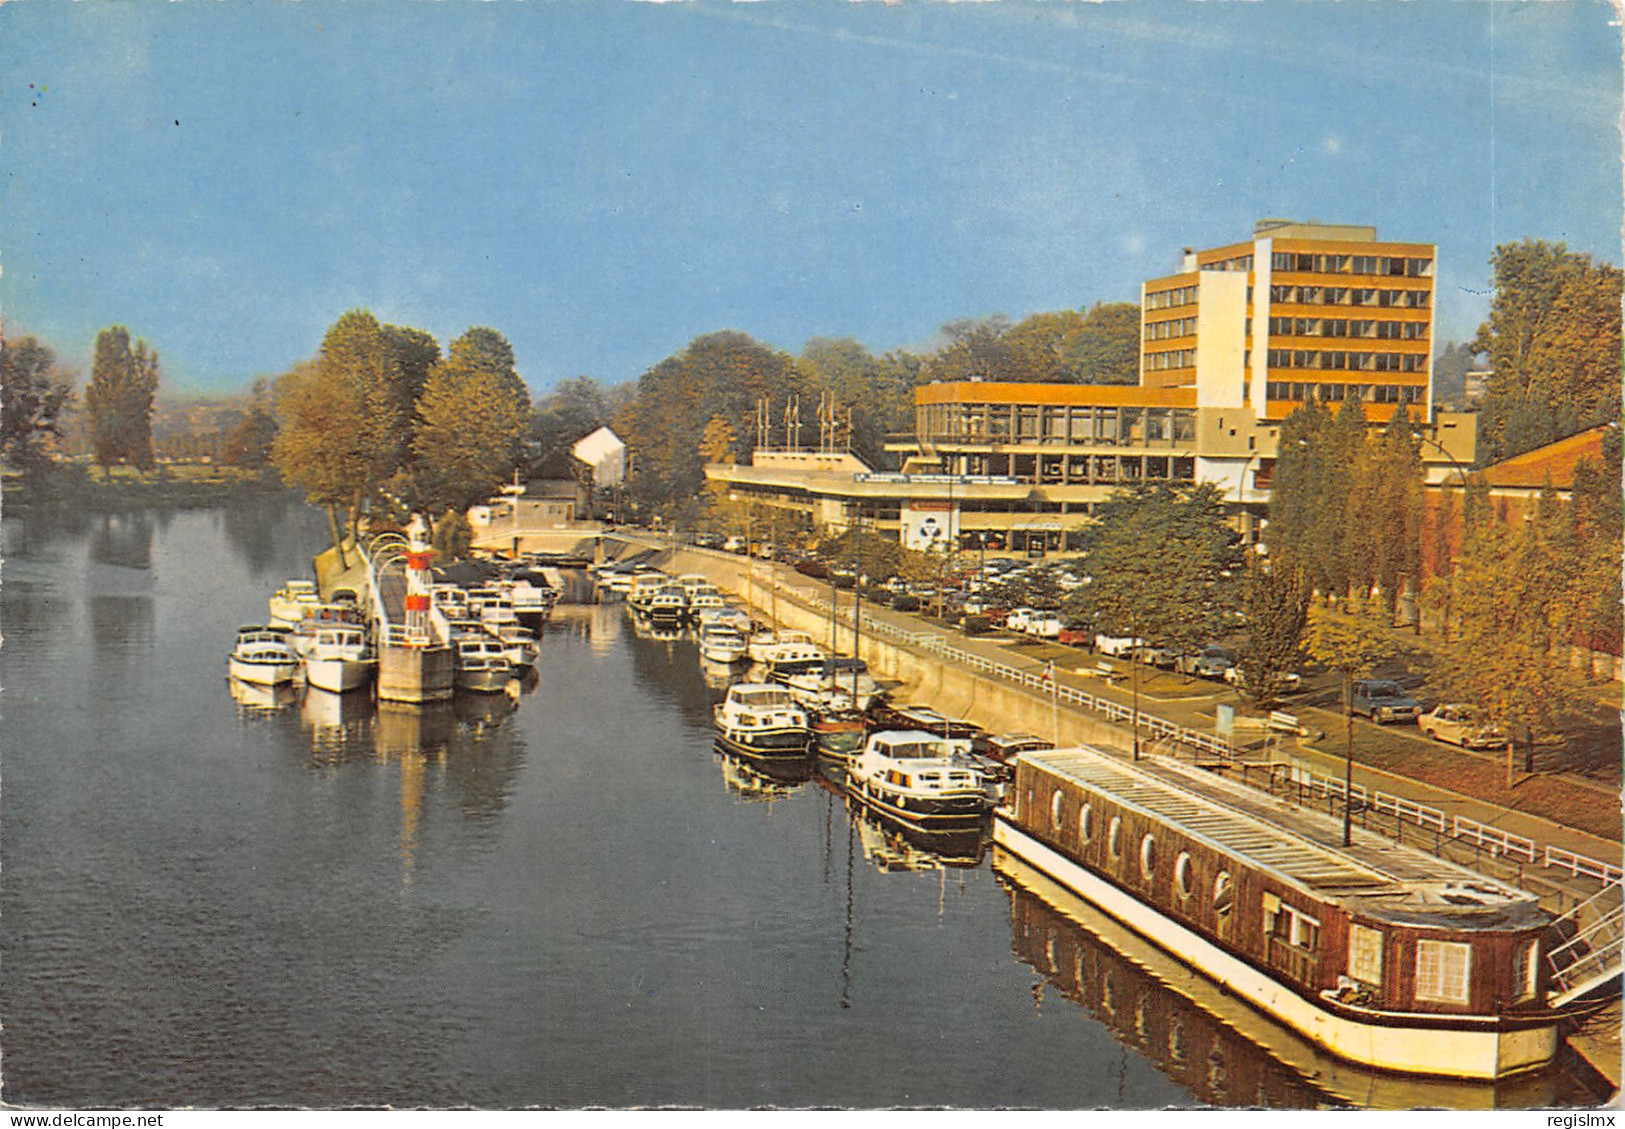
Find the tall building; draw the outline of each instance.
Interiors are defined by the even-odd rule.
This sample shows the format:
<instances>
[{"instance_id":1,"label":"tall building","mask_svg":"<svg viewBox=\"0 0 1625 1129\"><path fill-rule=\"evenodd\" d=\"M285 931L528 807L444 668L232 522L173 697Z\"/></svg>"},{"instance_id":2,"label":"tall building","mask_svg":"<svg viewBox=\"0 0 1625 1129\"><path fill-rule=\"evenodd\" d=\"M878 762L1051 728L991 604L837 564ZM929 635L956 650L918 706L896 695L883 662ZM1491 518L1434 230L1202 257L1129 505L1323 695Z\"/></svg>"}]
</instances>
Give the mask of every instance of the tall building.
<instances>
[{"instance_id":1,"label":"tall building","mask_svg":"<svg viewBox=\"0 0 1625 1129\"><path fill-rule=\"evenodd\" d=\"M1279 420L1311 398L1334 404L1353 396L1366 402L1367 418L1386 422L1401 403L1422 420L1430 417L1436 247L1432 244L1379 242L1375 227L1264 220L1256 225L1252 241L1185 253L1183 272L1143 284L1141 382L1144 387L1196 387L1198 406L1248 407L1259 420Z\"/></svg>"}]
</instances>

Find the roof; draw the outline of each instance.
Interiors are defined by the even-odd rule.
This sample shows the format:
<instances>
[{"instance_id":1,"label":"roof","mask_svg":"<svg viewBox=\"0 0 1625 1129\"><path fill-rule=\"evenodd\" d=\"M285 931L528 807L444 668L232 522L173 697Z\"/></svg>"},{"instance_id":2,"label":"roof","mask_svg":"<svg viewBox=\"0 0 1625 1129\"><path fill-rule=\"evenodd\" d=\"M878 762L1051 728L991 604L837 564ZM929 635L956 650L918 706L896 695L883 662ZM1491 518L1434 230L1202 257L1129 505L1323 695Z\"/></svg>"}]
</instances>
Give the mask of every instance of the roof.
<instances>
[{"instance_id":1,"label":"roof","mask_svg":"<svg viewBox=\"0 0 1625 1129\"><path fill-rule=\"evenodd\" d=\"M1602 444L1609 425L1603 424L1492 465L1482 473L1492 488L1520 488L1536 490L1543 489L1548 480L1558 490L1573 489L1575 467L1582 458L1588 458L1599 465L1603 462Z\"/></svg>"},{"instance_id":2,"label":"roof","mask_svg":"<svg viewBox=\"0 0 1625 1129\"><path fill-rule=\"evenodd\" d=\"M1022 752L1020 759L1134 809L1320 901L1340 904L1352 912L1398 924L1462 929L1539 927L1548 920L1534 896L1422 851L1362 833L1347 848L1341 845L1341 820L1300 808L1207 771L1153 756L1132 763L1088 747Z\"/></svg>"}]
</instances>

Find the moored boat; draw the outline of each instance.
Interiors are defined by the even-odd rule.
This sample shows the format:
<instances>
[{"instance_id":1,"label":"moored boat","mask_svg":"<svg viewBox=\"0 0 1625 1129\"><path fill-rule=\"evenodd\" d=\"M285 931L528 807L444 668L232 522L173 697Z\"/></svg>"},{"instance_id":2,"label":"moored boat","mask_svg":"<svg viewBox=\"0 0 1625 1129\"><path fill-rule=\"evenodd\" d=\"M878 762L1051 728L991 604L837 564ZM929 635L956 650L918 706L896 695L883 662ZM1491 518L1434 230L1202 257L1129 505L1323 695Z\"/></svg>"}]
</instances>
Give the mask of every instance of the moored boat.
<instances>
[{"instance_id":1,"label":"moored boat","mask_svg":"<svg viewBox=\"0 0 1625 1129\"><path fill-rule=\"evenodd\" d=\"M680 623L685 613L686 599L682 589L676 585L668 584L655 592L648 600L645 613L652 624L666 626L673 626Z\"/></svg>"},{"instance_id":2,"label":"moored boat","mask_svg":"<svg viewBox=\"0 0 1625 1129\"><path fill-rule=\"evenodd\" d=\"M460 689L483 693L504 691L514 676L514 669L506 655L501 641L489 635L469 633L456 637L457 661L455 684Z\"/></svg>"},{"instance_id":3,"label":"moored boat","mask_svg":"<svg viewBox=\"0 0 1625 1129\"><path fill-rule=\"evenodd\" d=\"M1018 757L1011 804L999 808L994 842L1195 967L1223 987L1336 1055L1389 1071L1493 1080L1544 1067L1556 1056L1563 1012L1546 1005L1547 968L1541 952L1550 919L1532 895L1416 849L1361 834L1344 846L1340 820L1301 809L1193 767L1154 757L1131 763L1088 748L1027 751Z\"/></svg>"},{"instance_id":4,"label":"moored boat","mask_svg":"<svg viewBox=\"0 0 1625 1129\"><path fill-rule=\"evenodd\" d=\"M916 729L954 740L972 742L985 734L979 726L965 720L948 718L930 706L915 704L895 707L887 703L879 703L870 708L871 728L876 730L893 729Z\"/></svg>"},{"instance_id":5,"label":"moored boat","mask_svg":"<svg viewBox=\"0 0 1625 1129\"><path fill-rule=\"evenodd\" d=\"M861 717L851 713L833 714L818 717L812 724L812 746L815 753L823 760L844 767L861 753L867 736L867 728Z\"/></svg>"},{"instance_id":6,"label":"moored boat","mask_svg":"<svg viewBox=\"0 0 1625 1129\"><path fill-rule=\"evenodd\" d=\"M772 678L783 682L796 694L841 695L850 709L865 710L879 697L881 689L870 673L866 662L862 659L822 655L816 658L775 662L772 667Z\"/></svg>"},{"instance_id":7,"label":"moored boat","mask_svg":"<svg viewBox=\"0 0 1625 1129\"><path fill-rule=\"evenodd\" d=\"M364 630L357 624L336 622L317 628L304 660L306 681L310 686L335 693L344 693L367 685L375 673L377 660L367 642Z\"/></svg>"},{"instance_id":8,"label":"moored boat","mask_svg":"<svg viewBox=\"0 0 1625 1129\"><path fill-rule=\"evenodd\" d=\"M718 744L728 751L756 759L800 759L807 757L810 732L807 711L795 701L784 687L768 683L740 683L729 687L725 699L714 708Z\"/></svg>"},{"instance_id":9,"label":"moored boat","mask_svg":"<svg viewBox=\"0 0 1625 1129\"><path fill-rule=\"evenodd\" d=\"M993 799L986 776L969 760L970 743L918 730L888 730L870 733L860 755L847 766L848 794L868 808L920 832L961 832L979 828L992 808Z\"/></svg>"},{"instance_id":10,"label":"moored boat","mask_svg":"<svg viewBox=\"0 0 1625 1129\"><path fill-rule=\"evenodd\" d=\"M733 663L745 658L747 651L747 644L744 636L732 626L717 624L707 624L700 627L698 637L699 648L703 657L713 662Z\"/></svg>"},{"instance_id":11,"label":"moored boat","mask_svg":"<svg viewBox=\"0 0 1625 1129\"><path fill-rule=\"evenodd\" d=\"M770 662L776 648L782 645L812 645L813 641L810 635L802 631L786 630L777 631L763 630L752 635L749 642L749 656L752 662L766 664Z\"/></svg>"},{"instance_id":12,"label":"moored boat","mask_svg":"<svg viewBox=\"0 0 1625 1129\"><path fill-rule=\"evenodd\" d=\"M272 626L295 627L303 620L307 612L322 604L314 582L294 579L288 581L269 598L268 608Z\"/></svg>"},{"instance_id":13,"label":"moored boat","mask_svg":"<svg viewBox=\"0 0 1625 1129\"><path fill-rule=\"evenodd\" d=\"M252 685L274 686L292 682L299 670L299 658L292 644L290 629L274 625L251 625L239 628L231 651L228 656L228 673L233 678Z\"/></svg>"}]
</instances>

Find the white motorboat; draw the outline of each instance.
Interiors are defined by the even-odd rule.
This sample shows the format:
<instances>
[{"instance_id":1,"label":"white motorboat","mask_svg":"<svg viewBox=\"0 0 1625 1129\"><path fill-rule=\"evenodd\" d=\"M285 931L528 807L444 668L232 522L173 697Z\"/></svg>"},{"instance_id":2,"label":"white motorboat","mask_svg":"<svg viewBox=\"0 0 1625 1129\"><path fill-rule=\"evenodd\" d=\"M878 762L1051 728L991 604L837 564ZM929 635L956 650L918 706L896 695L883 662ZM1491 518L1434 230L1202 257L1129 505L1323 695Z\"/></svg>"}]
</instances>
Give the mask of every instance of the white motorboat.
<instances>
[{"instance_id":1,"label":"white motorboat","mask_svg":"<svg viewBox=\"0 0 1625 1129\"><path fill-rule=\"evenodd\" d=\"M512 600L507 592L497 586L487 586L468 590L468 606L470 617L479 619L482 623L495 628L518 624L519 620Z\"/></svg>"},{"instance_id":2,"label":"white motorboat","mask_svg":"<svg viewBox=\"0 0 1625 1129\"><path fill-rule=\"evenodd\" d=\"M753 662L768 664L772 649L782 644L800 644L809 646L813 644L811 636L801 631L784 630L776 632L768 631L757 633L750 638L749 655Z\"/></svg>"},{"instance_id":3,"label":"white motorboat","mask_svg":"<svg viewBox=\"0 0 1625 1129\"><path fill-rule=\"evenodd\" d=\"M231 677L251 685L274 686L292 682L299 669L299 659L291 640L291 631L286 627L254 625L239 628L233 647L228 657L228 671Z\"/></svg>"},{"instance_id":4,"label":"white motorboat","mask_svg":"<svg viewBox=\"0 0 1625 1129\"><path fill-rule=\"evenodd\" d=\"M809 748L810 728L808 715L783 686L760 683L741 683L729 687L725 700L714 708L714 720L718 731L717 742L726 750L754 759L781 760L805 757Z\"/></svg>"},{"instance_id":5,"label":"white motorboat","mask_svg":"<svg viewBox=\"0 0 1625 1129\"><path fill-rule=\"evenodd\" d=\"M714 662L733 663L745 658L747 653L747 643L745 637L734 627L723 624L705 624L699 628L699 646L702 656Z\"/></svg>"},{"instance_id":6,"label":"white motorboat","mask_svg":"<svg viewBox=\"0 0 1625 1129\"><path fill-rule=\"evenodd\" d=\"M517 624L500 626L495 633L497 639L503 644L504 652L517 672L522 673L535 668L539 655L539 646L535 636L530 630Z\"/></svg>"},{"instance_id":7,"label":"white motorboat","mask_svg":"<svg viewBox=\"0 0 1625 1129\"><path fill-rule=\"evenodd\" d=\"M723 610L727 606L721 594L717 590L709 588L689 591L686 598L686 613L689 618L697 622L700 616L707 611Z\"/></svg>"},{"instance_id":8,"label":"white motorboat","mask_svg":"<svg viewBox=\"0 0 1625 1129\"><path fill-rule=\"evenodd\" d=\"M519 571L513 576L509 592L513 610L520 622L529 625L537 625L549 615L558 598L558 593L548 582L543 574L535 570Z\"/></svg>"},{"instance_id":9,"label":"white motorboat","mask_svg":"<svg viewBox=\"0 0 1625 1129\"><path fill-rule=\"evenodd\" d=\"M461 689L485 693L504 691L514 676L514 669L500 640L482 632L459 635L455 640L457 651L456 686Z\"/></svg>"},{"instance_id":10,"label":"white motorboat","mask_svg":"<svg viewBox=\"0 0 1625 1129\"><path fill-rule=\"evenodd\" d=\"M700 610L698 617L698 625L702 629L708 626L730 626L748 639L752 632L752 622L748 613L741 608L723 605L723 607L711 607Z\"/></svg>"},{"instance_id":11,"label":"white motorboat","mask_svg":"<svg viewBox=\"0 0 1625 1129\"><path fill-rule=\"evenodd\" d=\"M870 734L862 752L848 767L847 784L850 794L861 804L908 827L925 832L951 832L977 829L992 809L994 793L987 777L971 760L970 740L946 738L917 730L885 730Z\"/></svg>"},{"instance_id":12,"label":"white motorboat","mask_svg":"<svg viewBox=\"0 0 1625 1129\"><path fill-rule=\"evenodd\" d=\"M312 645L305 656L305 675L308 685L337 694L367 686L376 670L377 660L367 642L364 630L359 625L336 623L316 629Z\"/></svg>"},{"instance_id":13,"label":"white motorboat","mask_svg":"<svg viewBox=\"0 0 1625 1129\"><path fill-rule=\"evenodd\" d=\"M307 657L315 644L318 634L325 628L341 625L363 628L364 620L360 608L352 603L338 604L318 604L307 609L304 617L294 629L292 635L292 643L297 654L303 659Z\"/></svg>"},{"instance_id":14,"label":"white motorboat","mask_svg":"<svg viewBox=\"0 0 1625 1129\"><path fill-rule=\"evenodd\" d=\"M670 626L678 624L684 615L686 604L686 597L682 589L675 585L666 585L649 598L646 614L652 623Z\"/></svg>"},{"instance_id":15,"label":"white motorboat","mask_svg":"<svg viewBox=\"0 0 1625 1129\"><path fill-rule=\"evenodd\" d=\"M295 627L303 620L308 612L322 604L315 583L305 580L289 580L268 599L271 626Z\"/></svg>"},{"instance_id":16,"label":"white motorboat","mask_svg":"<svg viewBox=\"0 0 1625 1129\"><path fill-rule=\"evenodd\" d=\"M762 662L769 680L783 682L790 673L824 663L829 657L824 649L815 644L798 642L781 642L766 650L766 657Z\"/></svg>"},{"instance_id":17,"label":"white motorboat","mask_svg":"<svg viewBox=\"0 0 1625 1129\"><path fill-rule=\"evenodd\" d=\"M851 708L865 711L881 692L881 688L871 675L866 662L860 659L822 656L815 659L774 663L773 680L784 682L797 695L831 695L844 697Z\"/></svg>"}]
</instances>

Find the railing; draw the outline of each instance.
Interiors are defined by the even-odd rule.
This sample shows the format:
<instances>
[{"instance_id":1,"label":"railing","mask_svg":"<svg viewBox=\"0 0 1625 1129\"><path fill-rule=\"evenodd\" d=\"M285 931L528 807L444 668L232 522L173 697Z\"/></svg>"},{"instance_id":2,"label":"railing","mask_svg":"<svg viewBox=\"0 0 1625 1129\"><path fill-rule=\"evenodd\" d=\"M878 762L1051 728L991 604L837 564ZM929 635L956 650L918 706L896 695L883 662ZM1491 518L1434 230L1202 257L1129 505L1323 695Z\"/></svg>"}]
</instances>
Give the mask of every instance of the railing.
<instances>
[{"instance_id":1,"label":"railing","mask_svg":"<svg viewBox=\"0 0 1625 1129\"><path fill-rule=\"evenodd\" d=\"M1614 903L1620 892L1616 886L1609 886L1564 916L1557 924L1570 923L1579 928L1561 943L1549 950L1546 955L1551 972L1552 986L1551 1001L1555 1007L1583 995L1620 974L1625 946L1625 903Z\"/></svg>"},{"instance_id":2,"label":"railing","mask_svg":"<svg viewBox=\"0 0 1625 1129\"><path fill-rule=\"evenodd\" d=\"M1625 884L1625 868L1546 844L1541 851L1535 841L1460 816L1448 817L1442 810L1356 784L1352 791L1356 811L1365 809L1392 817L1397 829L1409 824L1435 833L1435 837L1474 845L1475 853L1486 850L1492 858L1564 870L1574 876L1598 879L1608 887ZM1132 723L1136 711L1129 705L1059 683L1038 673L999 662L950 645L948 637L937 631L915 631L864 613L859 614L862 630L869 635L882 636L933 653L972 670L1051 695L1057 700L1100 714L1113 723ZM1221 735L1183 727L1142 710L1137 713L1141 729L1154 738L1167 739L1228 763L1242 762L1234 743ZM1344 781L1321 776L1294 766L1288 779L1295 785L1332 801L1344 798ZM820 592L792 589L798 599L829 613L836 606ZM850 627L850 604L845 621ZM1243 764L1243 781L1249 781Z\"/></svg>"}]
</instances>

